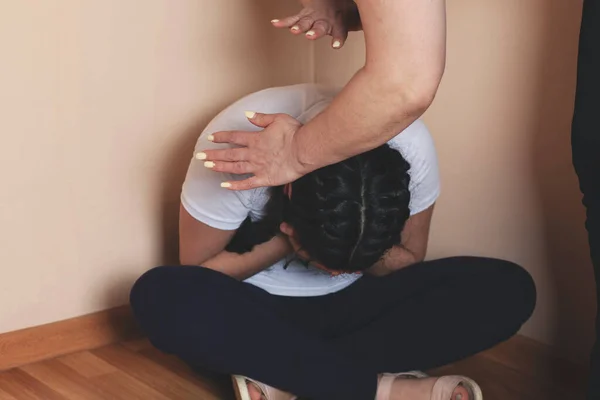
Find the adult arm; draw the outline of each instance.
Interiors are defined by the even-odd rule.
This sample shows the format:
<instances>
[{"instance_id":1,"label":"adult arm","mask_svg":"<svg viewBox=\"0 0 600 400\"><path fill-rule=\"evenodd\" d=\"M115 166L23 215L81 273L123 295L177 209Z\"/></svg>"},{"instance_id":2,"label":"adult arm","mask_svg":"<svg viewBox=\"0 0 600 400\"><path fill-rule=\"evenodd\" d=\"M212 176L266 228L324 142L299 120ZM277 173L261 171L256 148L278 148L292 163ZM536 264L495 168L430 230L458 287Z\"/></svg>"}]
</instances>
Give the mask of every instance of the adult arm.
<instances>
[{"instance_id":1,"label":"adult arm","mask_svg":"<svg viewBox=\"0 0 600 400\"><path fill-rule=\"evenodd\" d=\"M445 0L414 1L410 0L357 0L365 35L366 49L366 64L354 76L326 110L299 130L294 137L295 145L299 161L305 171L310 171L372 149L383 144L414 122L431 104L441 79L445 64Z\"/></svg>"},{"instance_id":2,"label":"adult arm","mask_svg":"<svg viewBox=\"0 0 600 400\"><path fill-rule=\"evenodd\" d=\"M249 121L266 129L259 134L239 131L219 132L213 135L213 141L234 143L245 147L230 151L207 151L207 159L214 161L214 171L254 174L249 179L226 182L224 186L234 190L244 190L255 187L277 185L290 182L318 168L335 163L383 144L414 122L431 104L441 80L445 64L445 0L440 0L357 0L365 35L366 47L366 64L353 77L324 112L303 126L288 116L249 113Z\"/></svg>"},{"instance_id":3,"label":"adult arm","mask_svg":"<svg viewBox=\"0 0 600 400\"><path fill-rule=\"evenodd\" d=\"M234 235L235 231L222 230L214 228L195 219L181 205L180 210L179 232L180 240L180 263L184 265L198 265L218 271L239 280L244 280L276 263L290 253L291 249L286 239L278 236L269 241L254 247L252 251L243 254L231 253L224 250L226 246Z\"/></svg>"}]
</instances>

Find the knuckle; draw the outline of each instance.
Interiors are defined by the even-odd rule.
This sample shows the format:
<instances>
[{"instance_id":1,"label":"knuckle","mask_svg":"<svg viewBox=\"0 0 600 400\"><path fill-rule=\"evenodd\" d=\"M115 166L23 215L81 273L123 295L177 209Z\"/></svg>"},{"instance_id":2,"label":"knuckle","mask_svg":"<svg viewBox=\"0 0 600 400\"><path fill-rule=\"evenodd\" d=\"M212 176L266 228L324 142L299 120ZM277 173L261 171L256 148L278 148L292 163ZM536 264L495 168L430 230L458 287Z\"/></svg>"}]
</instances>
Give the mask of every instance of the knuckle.
<instances>
[{"instance_id":1,"label":"knuckle","mask_svg":"<svg viewBox=\"0 0 600 400\"><path fill-rule=\"evenodd\" d=\"M233 149L228 149L224 151L223 158L226 161L232 161L235 159L234 154L232 150Z\"/></svg>"},{"instance_id":2,"label":"knuckle","mask_svg":"<svg viewBox=\"0 0 600 400\"><path fill-rule=\"evenodd\" d=\"M230 138L229 138L231 142L236 142L239 138L239 136L237 132L233 132L231 133L230 134Z\"/></svg>"},{"instance_id":3,"label":"knuckle","mask_svg":"<svg viewBox=\"0 0 600 400\"><path fill-rule=\"evenodd\" d=\"M250 137L249 136L247 143L246 142L246 147L255 147L256 144L258 140L258 135L254 135ZM248 157L247 155L246 159Z\"/></svg>"},{"instance_id":4,"label":"knuckle","mask_svg":"<svg viewBox=\"0 0 600 400\"><path fill-rule=\"evenodd\" d=\"M314 22L314 18L311 16L305 16L307 17L303 17L298 23L299 24L306 27L312 25Z\"/></svg>"},{"instance_id":5,"label":"knuckle","mask_svg":"<svg viewBox=\"0 0 600 400\"><path fill-rule=\"evenodd\" d=\"M233 168L231 169L235 170L233 172L240 174L245 172L244 164L240 162L237 163L233 164Z\"/></svg>"}]
</instances>

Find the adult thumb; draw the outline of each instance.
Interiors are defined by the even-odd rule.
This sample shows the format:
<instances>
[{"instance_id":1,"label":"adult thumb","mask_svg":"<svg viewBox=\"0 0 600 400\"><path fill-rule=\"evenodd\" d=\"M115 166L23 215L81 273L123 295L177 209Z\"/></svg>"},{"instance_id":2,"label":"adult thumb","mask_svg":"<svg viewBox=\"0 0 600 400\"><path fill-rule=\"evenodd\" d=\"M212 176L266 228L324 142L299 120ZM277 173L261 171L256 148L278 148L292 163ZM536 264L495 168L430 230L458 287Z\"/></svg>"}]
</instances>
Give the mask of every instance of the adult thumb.
<instances>
[{"instance_id":1,"label":"adult thumb","mask_svg":"<svg viewBox=\"0 0 600 400\"><path fill-rule=\"evenodd\" d=\"M265 128L274 122L278 114L266 114L258 113L250 111L245 111L245 115L252 124L258 127Z\"/></svg>"}]
</instances>

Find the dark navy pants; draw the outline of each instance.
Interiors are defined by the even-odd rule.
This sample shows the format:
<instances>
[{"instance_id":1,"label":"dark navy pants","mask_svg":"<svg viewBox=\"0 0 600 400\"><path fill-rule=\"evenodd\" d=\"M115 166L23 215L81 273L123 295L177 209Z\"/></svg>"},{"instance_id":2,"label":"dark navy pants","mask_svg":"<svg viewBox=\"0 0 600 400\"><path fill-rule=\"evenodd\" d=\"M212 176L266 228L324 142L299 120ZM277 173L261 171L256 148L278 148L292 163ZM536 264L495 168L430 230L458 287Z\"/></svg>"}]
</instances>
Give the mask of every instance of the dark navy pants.
<instances>
[{"instance_id":1,"label":"dark navy pants","mask_svg":"<svg viewBox=\"0 0 600 400\"><path fill-rule=\"evenodd\" d=\"M378 373L429 369L450 363L477 353L513 336L532 313L536 299L535 287L529 274L519 266L500 260L470 257L460 257L420 263L382 278L365 276L341 292L317 297L288 297L271 295L261 289L206 268L190 266L157 267L140 277L131 291L131 304L136 318L152 343L160 350L176 355L195 368L226 374L244 375L311 400L374 400Z\"/></svg>"}]
</instances>

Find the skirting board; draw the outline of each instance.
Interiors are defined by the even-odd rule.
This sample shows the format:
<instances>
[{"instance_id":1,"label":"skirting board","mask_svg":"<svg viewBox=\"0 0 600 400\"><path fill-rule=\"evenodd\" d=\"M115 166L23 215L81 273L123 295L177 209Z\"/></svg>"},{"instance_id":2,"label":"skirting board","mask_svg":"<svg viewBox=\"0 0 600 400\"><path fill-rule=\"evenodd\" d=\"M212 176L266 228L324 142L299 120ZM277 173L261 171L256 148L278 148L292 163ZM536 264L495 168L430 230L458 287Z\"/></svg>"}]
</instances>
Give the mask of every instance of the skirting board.
<instances>
[{"instance_id":1,"label":"skirting board","mask_svg":"<svg viewBox=\"0 0 600 400\"><path fill-rule=\"evenodd\" d=\"M35 362L71 353L95 348L121 341L135 338L141 336L128 305L115 308L66 320L6 333L0 335L0 371Z\"/></svg>"},{"instance_id":2,"label":"skirting board","mask_svg":"<svg viewBox=\"0 0 600 400\"><path fill-rule=\"evenodd\" d=\"M2 334L0 334L0 371L75 352L96 348L121 341L138 338L141 334L127 305L96 313L53 323ZM511 339L483 353L482 356L488 358L531 377L546 380L559 381L570 387L581 387L581 380L586 378L585 368L557 357L551 347L542 344L532 339L517 335Z\"/></svg>"},{"instance_id":3,"label":"skirting board","mask_svg":"<svg viewBox=\"0 0 600 400\"><path fill-rule=\"evenodd\" d=\"M521 335L517 335L512 338L482 353L482 356L508 367L539 382L552 382L565 388L582 388L586 386L588 377L589 367L564 359L558 355L552 347Z\"/></svg>"}]
</instances>

